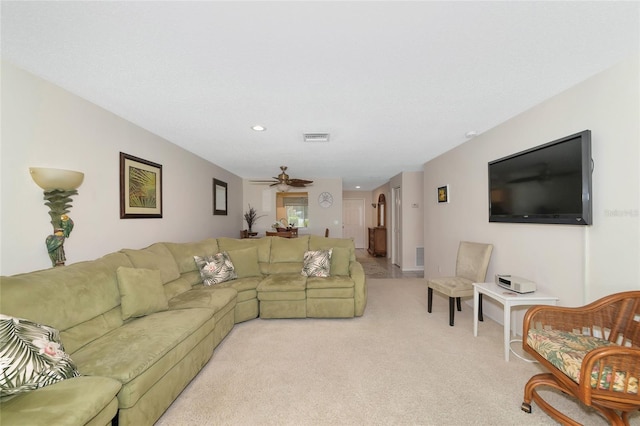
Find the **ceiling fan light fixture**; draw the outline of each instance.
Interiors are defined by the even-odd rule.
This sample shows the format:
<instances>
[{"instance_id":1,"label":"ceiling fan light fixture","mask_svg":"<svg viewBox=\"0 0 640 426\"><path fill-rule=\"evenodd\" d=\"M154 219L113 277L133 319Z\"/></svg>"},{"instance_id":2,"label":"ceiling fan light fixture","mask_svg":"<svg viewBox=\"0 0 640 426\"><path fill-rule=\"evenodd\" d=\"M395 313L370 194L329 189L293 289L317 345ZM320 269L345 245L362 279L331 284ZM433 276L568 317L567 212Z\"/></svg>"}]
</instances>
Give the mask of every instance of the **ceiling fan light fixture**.
<instances>
[{"instance_id":1,"label":"ceiling fan light fixture","mask_svg":"<svg viewBox=\"0 0 640 426\"><path fill-rule=\"evenodd\" d=\"M283 183L279 183L276 187L279 193L280 192L288 192L289 188L289 186L288 185Z\"/></svg>"}]
</instances>

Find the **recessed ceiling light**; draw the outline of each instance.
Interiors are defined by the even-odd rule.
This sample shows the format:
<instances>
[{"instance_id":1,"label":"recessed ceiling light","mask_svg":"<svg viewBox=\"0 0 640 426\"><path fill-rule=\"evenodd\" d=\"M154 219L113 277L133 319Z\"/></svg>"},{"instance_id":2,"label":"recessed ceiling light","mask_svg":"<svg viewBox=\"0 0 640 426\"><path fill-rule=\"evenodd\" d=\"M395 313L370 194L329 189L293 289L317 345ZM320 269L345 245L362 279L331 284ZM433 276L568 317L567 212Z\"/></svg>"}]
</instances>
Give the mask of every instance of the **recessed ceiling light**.
<instances>
[{"instance_id":1,"label":"recessed ceiling light","mask_svg":"<svg viewBox=\"0 0 640 426\"><path fill-rule=\"evenodd\" d=\"M474 130L470 130L472 131L468 131L465 135L465 137L469 139L477 136L478 134L478 132Z\"/></svg>"},{"instance_id":2,"label":"recessed ceiling light","mask_svg":"<svg viewBox=\"0 0 640 426\"><path fill-rule=\"evenodd\" d=\"M357 189L360 189L362 187L358 185L354 187Z\"/></svg>"},{"instance_id":3,"label":"recessed ceiling light","mask_svg":"<svg viewBox=\"0 0 640 426\"><path fill-rule=\"evenodd\" d=\"M255 131L261 132L266 130L266 127L259 125L255 125L251 128Z\"/></svg>"}]
</instances>

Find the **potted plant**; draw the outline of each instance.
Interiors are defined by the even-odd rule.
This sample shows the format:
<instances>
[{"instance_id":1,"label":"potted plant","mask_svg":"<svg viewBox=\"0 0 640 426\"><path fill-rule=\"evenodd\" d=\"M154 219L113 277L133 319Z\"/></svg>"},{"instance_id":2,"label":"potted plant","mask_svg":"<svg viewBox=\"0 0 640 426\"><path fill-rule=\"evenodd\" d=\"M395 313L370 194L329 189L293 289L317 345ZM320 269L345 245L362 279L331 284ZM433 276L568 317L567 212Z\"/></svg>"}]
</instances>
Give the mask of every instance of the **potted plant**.
<instances>
[{"instance_id":1,"label":"potted plant","mask_svg":"<svg viewBox=\"0 0 640 426\"><path fill-rule=\"evenodd\" d=\"M244 213L244 218L247 223L248 227L248 232L252 234L252 227L255 223L260 217L266 216L267 215L262 215L258 216L256 209L255 209L249 205L249 209L248 211Z\"/></svg>"}]
</instances>

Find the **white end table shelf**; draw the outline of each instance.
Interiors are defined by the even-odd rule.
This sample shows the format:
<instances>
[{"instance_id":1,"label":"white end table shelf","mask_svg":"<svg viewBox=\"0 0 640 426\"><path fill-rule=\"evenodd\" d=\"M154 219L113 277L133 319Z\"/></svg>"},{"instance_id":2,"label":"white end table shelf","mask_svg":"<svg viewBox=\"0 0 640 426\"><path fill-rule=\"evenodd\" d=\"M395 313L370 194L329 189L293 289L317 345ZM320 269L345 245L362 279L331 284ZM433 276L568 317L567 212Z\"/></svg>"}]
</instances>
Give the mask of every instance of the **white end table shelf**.
<instances>
[{"instance_id":1,"label":"white end table shelf","mask_svg":"<svg viewBox=\"0 0 640 426\"><path fill-rule=\"evenodd\" d=\"M515 325L512 325L511 310L512 306L535 305L556 305L558 298L554 296L545 295L537 291L532 293L520 294L501 287L494 283L490 282L486 283L473 283L474 289L474 337L478 336L478 321L482 314L482 295L485 295L503 304L504 308L504 353L505 361L509 361L511 329L515 330Z\"/></svg>"}]
</instances>

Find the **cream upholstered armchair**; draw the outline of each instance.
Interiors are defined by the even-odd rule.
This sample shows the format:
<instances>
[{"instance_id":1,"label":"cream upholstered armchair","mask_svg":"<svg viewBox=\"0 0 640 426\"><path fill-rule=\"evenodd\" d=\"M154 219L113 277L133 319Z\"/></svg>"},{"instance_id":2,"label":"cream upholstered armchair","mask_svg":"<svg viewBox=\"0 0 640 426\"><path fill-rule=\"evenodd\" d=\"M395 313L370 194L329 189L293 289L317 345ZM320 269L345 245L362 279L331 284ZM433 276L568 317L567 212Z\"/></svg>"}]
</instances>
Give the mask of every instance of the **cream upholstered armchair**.
<instances>
[{"instance_id":1,"label":"cream upholstered armchair","mask_svg":"<svg viewBox=\"0 0 640 426\"><path fill-rule=\"evenodd\" d=\"M432 312L433 289L449 297L449 322L450 326L454 326L454 299L457 304L457 310L461 312L461 298L466 297L473 296L473 282L484 282L492 252L493 246L489 244L461 241L459 246L457 255L455 276L449 277L432 278L428 280L428 313Z\"/></svg>"}]
</instances>

